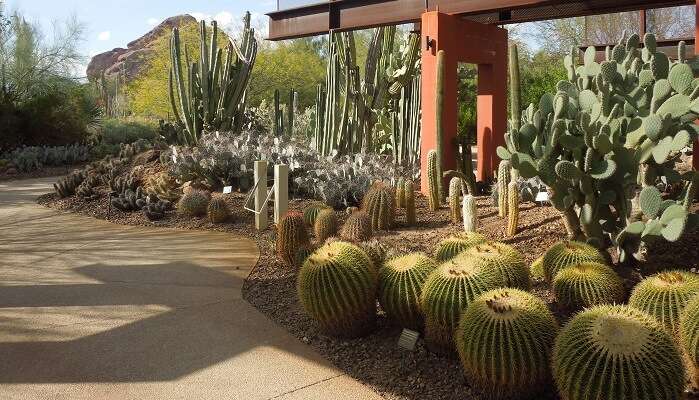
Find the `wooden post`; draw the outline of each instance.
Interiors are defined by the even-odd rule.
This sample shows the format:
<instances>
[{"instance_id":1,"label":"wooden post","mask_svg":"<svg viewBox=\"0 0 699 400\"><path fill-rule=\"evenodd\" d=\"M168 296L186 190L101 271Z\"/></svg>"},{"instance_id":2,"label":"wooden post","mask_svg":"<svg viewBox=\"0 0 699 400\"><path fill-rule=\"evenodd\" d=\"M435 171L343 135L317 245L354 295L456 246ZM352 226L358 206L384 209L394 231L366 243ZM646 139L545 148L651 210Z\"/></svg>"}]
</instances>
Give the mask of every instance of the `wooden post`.
<instances>
[{"instance_id":1,"label":"wooden post","mask_svg":"<svg viewBox=\"0 0 699 400\"><path fill-rule=\"evenodd\" d=\"M254 161L254 179L257 184L254 195L255 199L255 210L260 212L255 214L255 225L257 230L265 230L268 226L268 207L266 203L267 191L267 161Z\"/></svg>"},{"instance_id":2,"label":"wooden post","mask_svg":"<svg viewBox=\"0 0 699 400\"><path fill-rule=\"evenodd\" d=\"M279 223L280 218L288 211L288 172L289 170L288 165L279 164L274 166L274 191L275 195L274 206L274 222Z\"/></svg>"}]
</instances>

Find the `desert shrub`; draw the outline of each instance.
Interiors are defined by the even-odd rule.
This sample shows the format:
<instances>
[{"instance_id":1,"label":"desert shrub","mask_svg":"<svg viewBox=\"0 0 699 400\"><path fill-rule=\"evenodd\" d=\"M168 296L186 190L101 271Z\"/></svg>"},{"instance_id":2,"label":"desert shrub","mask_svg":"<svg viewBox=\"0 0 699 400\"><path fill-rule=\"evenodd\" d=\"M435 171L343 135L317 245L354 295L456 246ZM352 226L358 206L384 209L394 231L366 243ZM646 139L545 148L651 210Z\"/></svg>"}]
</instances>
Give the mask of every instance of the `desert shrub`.
<instances>
[{"instance_id":1,"label":"desert shrub","mask_svg":"<svg viewBox=\"0 0 699 400\"><path fill-rule=\"evenodd\" d=\"M132 143L139 139L144 139L151 141L155 139L158 131L158 127L156 123L143 119L109 119L103 121L101 132L101 142L108 145L113 145L123 143Z\"/></svg>"},{"instance_id":2,"label":"desert shrub","mask_svg":"<svg viewBox=\"0 0 699 400\"><path fill-rule=\"evenodd\" d=\"M6 153L0 154L0 159L9 160L16 169L20 172L29 172L47 166L53 166L70 165L91 160L91 155L90 146L76 144L68 146L26 146L20 147Z\"/></svg>"}]
</instances>

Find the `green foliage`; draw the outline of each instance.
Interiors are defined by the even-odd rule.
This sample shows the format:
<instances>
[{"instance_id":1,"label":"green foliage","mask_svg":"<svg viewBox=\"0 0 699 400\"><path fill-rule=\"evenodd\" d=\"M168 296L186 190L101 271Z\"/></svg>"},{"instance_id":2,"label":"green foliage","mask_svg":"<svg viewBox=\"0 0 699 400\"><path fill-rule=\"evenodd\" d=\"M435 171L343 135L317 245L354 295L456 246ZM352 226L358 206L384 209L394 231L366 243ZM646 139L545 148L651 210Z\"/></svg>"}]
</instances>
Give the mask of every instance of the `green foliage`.
<instances>
[{"instance_id":1,"label":"green foliage","mask_svg":"<svg viewBox=\"0 0 699 400\"><path fill-rule=\"evenodd\" d=\"M558 304L572 310L576 310L602 304L620 304L624 301L625 291L623 282L616 272L608 266L597 262L583 262L560 270L555 276L552 284L555 297Z\"/></svg>"},{"instance_id":2,"label":"green foliage","mask_svg":"<svg viewBox=\"0 0 699 400\"><path fill-rule=\"evenodd\" d=\"M210 199L209 195L205 192L197 190L191 190L183 195L180 199L177 206L177 210L180 214L191 217L198 217L206 215Z\"/></svg>"},{"instance_id":3,"label":"green foliage","mask_svg":"<svg viewBox=\"0 0 699 400\"><path fill-rule=\"evenodd\" d=\"M212 198L208 205L207 210L207 215L210 221L215 224L225 222L230 218L231 214L227 204L223 196L221 195L217 195Z\"/></svg>"},{"instance_id":4,"label":"green foliage","mask_svg":"<svg viewBox=\"0 0 699 400\"><path fill-rule=\"evenodd\" d=\"M474 258L476 262L484 264L487 268L495 270L500 276L502 280L501 286L511 288L526 290L531 289L530 272L522 255L516 249L509 245L503 243L488 241L490 242L480 243L462 251L460 254L465 256Z\"/></svg>"},{"instance_id":5,"label":"green foliage","mask_svg":"<svg viewBox=\"0 0 699 400\"><path fill-rule=\"evenodd\" d=\"M331 237L336 235L338 228L338 222L334 210L330 209L322 209L318 214L316 219L314 223L314 232L317 240L320 243Z\"/></svg>"},{"instance_id":6,"label":"green foliage","mask_svg":"<svg viewBox=\"0 0 699 400\"><path fill-rule=\"evenodd\" d=\"M634 287L629 300L629 305L645 312L654 317L671 332L675 332L679 326L681 313L691 298L699 293L699 277L695 273L677 270L672 271L665 271L646 278Z\"/></svg>"},{"instance_id":7,"label":"green foliage","mask_svg":"<svg viewBox=\"0 0 699 400\"><path fill-rule=\"evenodd\" d=\"M356 337L370 332L374 327L376 316L376 294L378 286L378 277L376 271L372 268L370 259L358 246L349 243L337 241L322 246L306 259L298 274L297 283L298 297L304 309L320 326L321 330L331 335L345 337ZM303 223L301 215L298 222Z\"/></svg>"},{"instance_id":8,"label":"green foliage","mask_svg":"<svg viewBox=\"0 0 699 400\"><path fill-rule=\"evenodd\" d=\"M552 282L557 273L561 270L567 267L585 262L597 262L605 265L606 261L600 252L595 248L584 243L573 241L563 241L555 244L548 249L544 255L542 264L545 277L547 282Z\"/></svg>"},{"instance_id":9,"label":"green foliage","mask_svg":"<svg viewBox=\"0 0 699 400\"><path fill-rule=\"evenodd\" d=\"M379 270L379 302L389 318L393 320L401 327L420 331L423 323L423 318L420 310L419 301L423 287L428 275L438 266L434 260L422 253L412 253L389 259Z\"/></svg>"},{"instance_id":10,"label":"green foliage","mask_svg":"<svg viewBox=\"0 0 699 400\"><path fill-rule=\"evenodd\" d=\"M33 146L17 148L9 152L0 155L0 159L7 160L20 172L28 172L48 166L54 166L69 165L87 161L91 156L91 150L89 146L76 144L68 146Z\"/></svg>"},{"instance_id":11,"label":"green foliage","mask_svg":"<svg viewBox=\"0 0 699 400\"><path fill-rule=\"evenodd\" d=\"M152 142L156 138L157 132L157 125L152 120L132 118L130 119L109 119L103 120L102 125L100 130L101 142L110 145L125 143L132 143L140 139L144 139Z\"/></svg>"},{"instance_id":12,"label":"green foliage","mask_svg":"<svg viewBox=\"0 0 699 400\"><path fill-rule=\"evenodd\" d=\"M355 211L348 217L343 226L340 235L343 240L353 242L361 242L369 240L371 238L373 231L370 217L365 211Z\"/></svg>"},{"instance_id":13,"label":"green foliage","mask_svg":"<svg viewBox=\"0 0 699 400\"><path fill-rule=\"evenodd\" d=\"M395 214L395 196L393 190L389 186L382 184L375 184L366 194L363 199L362 208L370 217L373 231L390 230L394 224Z\"/></svg>"},{"instance_id":14,"label":"green foliage","mask_svg":"<svg viewBox=\"0 0 699 400\"><path fill-rule=\"evenodd\" d=\"M296 254L297 250L309 246L309 241L308 232L302 214L294 211L289 211L282 217L277 225L276 252L279 259L289 266L294 266L296 259Z\"/></svg>"},{"instance_id":15,"label":"green foliage","mask_svg":"<svg viewBox=\"0 0 699 400\"><path fill-rule=\"evenodd\" d=\"M508 288L499 288L482 294L468 306L461 317L459 326L455 333L456 345L464 370L470 382L474 382L481 390L494 398L533 398L536 393L540 393L550 379L549 358L558 328L558 324L544 302L535 296L520 290Z\"/></svg>"},{"instance_id":16,"label":"green foliage","mask_svg":"<svg viewBox=\"0 0 699 400\"><path fill-rule=\"evenodd\" d=\"M444 262L456 257L459 253L472 247L486 242L486 238L481 234L470 232L465 232L453 235L439 242L435 250L435 259L440 262Z\"/></svg>"},{"instance_id":17,"label":"green foliage","mask_svg":"<svg viewBox=\"0 0 699 400\"><path fill-rule=\"evenodd\" d=\"M685 386L684 371L680 354L670 334L652 317L632 307L621 305L603 305L587 309L574 316L558 335L553 353L553 374L561 397L570 400L599 399L656 400L675 400L680 398Z\"/></svg>"}]
</instances>

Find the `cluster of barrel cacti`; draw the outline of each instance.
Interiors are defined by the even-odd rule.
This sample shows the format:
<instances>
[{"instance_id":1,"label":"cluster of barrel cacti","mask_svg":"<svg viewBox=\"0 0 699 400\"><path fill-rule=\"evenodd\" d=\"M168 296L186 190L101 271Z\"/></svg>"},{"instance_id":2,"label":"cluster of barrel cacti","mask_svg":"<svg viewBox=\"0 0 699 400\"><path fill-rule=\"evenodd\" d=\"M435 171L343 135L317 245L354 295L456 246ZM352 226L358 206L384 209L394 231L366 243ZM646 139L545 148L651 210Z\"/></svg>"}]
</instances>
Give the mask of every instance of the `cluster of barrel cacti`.
<instances>
[{"instance_id":1,"label":"cluster of barrel cacti","mask_svg":"<svg viewBox=\"0 0 699 400\"><path fill-rule=\"evenodd\" d=\"M699 114L699 86L685 55L686 46L680 42L677 61L670 61L666 54L657 49L655 37L648 33L643 39L643 47L639 48L640 37L634 34L606 51L605 61L595 62L596 52L594 47L587 48L582 65L578 65L578 51L575 47L564 61L569 79L558 82L555 94L546 93L537 104L531 104L511 126L506 136L506 147L498 147L499 158L506 160L525 178L537 176L549 187L551 204L563 213L570 238L588 241L601 248L617 245L621 261L630 260L637 252L640 242L661 237L669 241L677 240L688 227L695 224L697 217L687 211L696 190L697 172L682 174L677 172L675 155L689 145L699 132L694 122ZM685 186L681 193L660 195L653 187L661 180ZM632 201L642 203L641 214L632 208ZM517 68L516 58L512 58L513 68ZM637 190L638 183L644 188L641 192Z\"/></svg>"}]
</instances>

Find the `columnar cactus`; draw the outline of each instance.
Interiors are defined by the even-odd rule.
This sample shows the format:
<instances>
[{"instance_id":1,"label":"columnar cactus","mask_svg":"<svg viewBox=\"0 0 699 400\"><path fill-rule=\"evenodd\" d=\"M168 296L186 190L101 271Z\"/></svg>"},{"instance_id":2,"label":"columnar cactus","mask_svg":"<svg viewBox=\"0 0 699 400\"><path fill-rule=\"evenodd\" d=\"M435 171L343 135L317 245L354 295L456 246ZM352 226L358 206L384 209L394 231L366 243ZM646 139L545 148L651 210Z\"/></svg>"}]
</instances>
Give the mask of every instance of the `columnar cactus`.
<instances>
[{"instance_id":1,"label":"columnar cactus","mask_svg":"<svg viewBox=\"0 0 699 400\"><path fill-rule=\"evenodd\" d=\"M498 199L498 215L502 218L507 217L508 186L510 179L510 162L506 160L502 160L499 164L498 171L497 185Z\"/></svg>"},{"instance_id":2,"label":"columnar cactus","mask_svg":"<svg viewBox=\"0 0 699 400\"><path fill-rule=\"evenodd\" d=\"M448 202L450 210L451 218L452 222L457 223L461 223L461 210L462 206L461 201L462 194L464 193L464 185L462 179L458 177L453 177L450 181L449 187Z\"/></svg>"},{"instance_id":3,"label":"columnar cactus","mask_svg":"<svg viewBox=\"0 0 699 400\"><path fill-rule=\"evenodd\" d=\"M397 181L395 188L396 200L396 206L399 208L405 208L406 204L405 203L405 194L406 196L405 187L405 179L401 176Z\"/></svg>"},{"instance_id":4,"label":"columnar cactus","mask_svg":"<svg viewBox=\"0 0 699 400\"><path fill-rule=\"evenodd\" d=\"M685 386L684 374L681 356L670 334L651 316L632 307L621 305L602 305L586 309L573 317L557 337L552 358L553 375L561 398L572 400L601 399L653 400L679 400Z\"/></svg>"},{"instance_id":5,"label":"columnar cactus","mask_svg":"<svg viewBox=\"0 0 699 400\"><path fill-rule=\"evenodd\" d=\"M440 207L441 203L440 187L441 177L439 176L437 151L431 149L427 154L428 160L427 172L428 176L428 205L431 211L435 211Z\"/></svg>"},{"instance_id":6,"label":"columnar cactus","mask_svg":"<svg viewBox=\"0 0 699 400\"><path fill-rule=\"evenodd\" d=\"M443 154L444 145L443 140L445 136L444 131L444 114L446 87L446 55L444 50L437 51L436 66L435 101L435 119L436 123L435 136L436 136L435 149L436 164L435 168L436 180L437 208L441 205L444 195L442 170L444 161Z\"/></svg>"},{"instance_id":7,"label":"columnar cactus","mask_svg":"<svg viewBox=\"0 0 699 400\"><path fill-rule=\"evenodd\" d=\"M406 222L408 226L413 226L417 223L414 192L413 184L412 180L406 180L405 185L405 202L406 218Z\"/></svg>"},{"instance_id":8,"label":"columnar cactus","mask_svg":"<svg viewBox=\"0 0 699 400\"><path fill-rule=\"evenodd\" d=\"M385 262L379 271L379 302L389 318L402 327L421 331L423 324L423 318L420 310L419 301L423 285L429 274L438 266L434 260L422 253L412 253L392 258Z\"/></svg>"},{"instance_id":9,"label":"columnar cactus","mask_svg":"<svg viewBox=\"0 0 699 400\"><path fill-rule=\"evenodd\" d=\"M466 194L463 199L462 209L463 219L464 228L465 232L475 232L477 228L478 223L477 210L477 206L475 197L470 194Z\"/></svg>"},{"instance_id":10,"label":"columnar cactus","mask_svg":"<svg viewBox=\"0 0 699 400\"><path fill-rule=\"evenodd\" d=\"M625 295L625 290L622 280L615 271L605 264L593 262L585 262L570 266L559 271L555 276L553 282L553 290L557 304L572 310L576 310L602 304L619 304L623 302Z\"/></svg>"},{"instance_id":11,"label":"columnar cactus","mask_svg":"<svg viewBox=\"0 0 699 400\"><path fill-rule=\"evenodd\" d=\"M495 270L501 276L502 282L501 286L511 288L516 288L528 291L531 287L530 271L522 255L512 246L502 243L489 241L484 243L477 244L465 250L461 253L465 256L475 258L477 262L485 264L489 268Z\"/></svg>"},{"instance_id":12,"label":"columnar cactus","mask_svg":"<svg viewBox=\"0 0 699 400\"><path fill-rule=\"evenodd\" d=\"M122 211L127 212L141 210L143 206L142 202L145 201L146 197L143 193L141 187L139 187L134 191L128 189L123 193L116 197L112 197L110 201L110 205Z\"/></svg>"},{"instance_id":13,"label":"columnar cactus","mask_svg":"<svg viewBox=\"0 0 699 400\"><path fill-rule=\"evenodd\" d=\"M540 392L550 380L549 360L558 326L556 320L544 302L535 296L520 290L508 288L499 288L482 294L468 306L461 317L459 326L455 334L456 345L466 376L484 392L495 398L514 398L529 397Z\"/></svg>"},{"instance_id":14,"label":"columnar cactus","mask_svg":"<svg viewBox=\"0 0 699 400\"><path fill-rule=\"evenodd\" d=\"M376 315L376 295L378 284L378 274L372 267L368 256L357 246L346 242L336 241L322 246L307 258L300 269L297 281L298 296L305 311L316 320L323 331L331 335L345 337L356 337L370 332L374 327Z\"/></svg>"},{"instance_id":15,"label":"columnar cactus","mask_svg":"<svg viewBox=\"0 0 699 400\"><path fill-rule=\"evenodd\" d=\"M308 226L313 227L316 219L319 213L324 210L331 208L324 203L320 202L313 202L304 209L303 213L304 221Z\"/></svg>"},{"instance_id":16,"label":"columnar cactus","mask_svg":"<svg viewBox=\"0 0 699 400\"><path fill-rule=\"evenodd\" d=\"M514 180L508 184L507 201L508 206L507 207L508 220L506 234L508 237L512 237L516 235L518 226L519 218L519 193L517 185L517 182Z\"/></svg>"},{"instance_id":17,"label":"columnar cactus","mask_svg":"<svg viewBox=\"0 0 699 400\"><path fill-rule=\"evenodd\" d=\"M296 252L301 248L309 246L309 238L305 223L302 214L294 211L289 211L282 217L277 225L276 250L279 259L289 266L294 266L296 258Z\"/></svg>"},{"instance_id":18,"label":"columnar cactus","mask_svg":"<svg viewBox=\"0 0 699 400\"><path fill-rule=\"evenodd\" d=\"M496 288L501 285L502 281L500 274L495 270L467 255L462 254L439 265L428 277L423 287L420 303L425 317L425 341L431 350L438 353L449 354L454 352L454 331L458 324L460 315L472 301L482 293Z\"/></svg>"},{"instance_id":19,"label":"columnar cactus","mask_svg":"<svg viewBox=\"0 0 699 400\"><path fill-rule=\"evenodd\" d=\"M321 243L325 241L328 238L336 235L338 228L338 222L334 210L330 209L325 209L320 212L315 220L314 227L314 232L317 240Z\"/></svg>"},{"instance_id":20,"label":"columnar cactus","mask_svg":"<svg viewBox=\"0 0 699 400\"><path fill-rule=\"evenodd\" d=\"M358 242L368 241L371 237L373 232L369 215L363 211L356 211L349 216L341 229L340 236L344 241Z\"/></svg>"},{"instance_id":21,"label":"columnar cactus","mask_svg":"<svg viewBox=\"0 0 699 400\"><path fill-rule=\"evenodd\" d=\"M394 194L391 188L382 184L375 184L365 195L363 201L362 208L370 217L373 231L386 230L390 230L393 225L395 217L395 199Z\"/></svg>"},{"instance_id":22,"label":"columnar cactus","mask_svg":"<svg viewBox=\"0 0 699 400\"><path fill-rule=\"evenodd\" d=\"M454 235L440 241L437 245L434 258L439 262L447 261L457 256L461 252L468 249L473 246L487 242L486 239L482 234L465 232Z\"/></svg>"},{"instance_id":23,"label":"columnar cactus","mask_svg":"<svg viewBox=\"0 0 699 400\"><path fill-rule=\"evenodd\" d=\"M680 316L684 308L692 297L699 294L699 275L685 271L675 270L661 272L643 280L634 288L629 299L629 305L645 312L656 318L661 323L671 332L675 332L679 328Z\"/></svg>"},{"instance_id":24,"label":"columnar cactus","mask_svg":"<svg viewBox=\"0 0 699 400\"><path fill-rule=\"evenodd\" d=\"M207 214L212 224L221 223L227 221L230 217L230 211L226 202L222 195L214 196L209 203L207 209Z\"/></svg>"},{"instance_id":25,"label":"columnar cactus","mask_svg":"<svg viewBox=\"0 0 699 400\"><path fill-rule=\"evenodd\" d=\"M591 262L606 263L605 259L597 249L587 244L574 241L563 241L555 244L548 249L543 257L543 268L545 277L547 282L552 282L557 272L566 267L584 262Z\"/></svg>"},{"instance_id":26,"label":"columnar cactus","mask_svg":"<svg viewBox=\"0 0 699 400\"><path fill-rule=\"evenodd\" d=\"M196 217L205 216L207 213L207 209L210 199L206 192L195 190L191 190L184 194L180 199L177 206L177 210L180 214L191 217Z\"/></svg>"}]
</instances>

